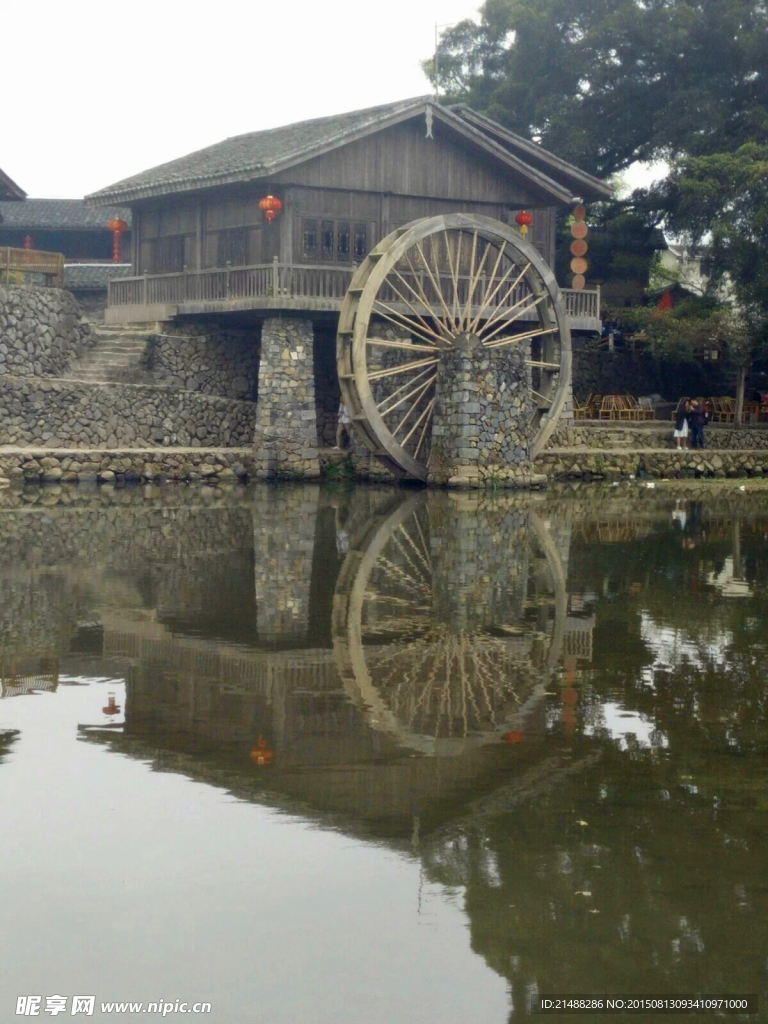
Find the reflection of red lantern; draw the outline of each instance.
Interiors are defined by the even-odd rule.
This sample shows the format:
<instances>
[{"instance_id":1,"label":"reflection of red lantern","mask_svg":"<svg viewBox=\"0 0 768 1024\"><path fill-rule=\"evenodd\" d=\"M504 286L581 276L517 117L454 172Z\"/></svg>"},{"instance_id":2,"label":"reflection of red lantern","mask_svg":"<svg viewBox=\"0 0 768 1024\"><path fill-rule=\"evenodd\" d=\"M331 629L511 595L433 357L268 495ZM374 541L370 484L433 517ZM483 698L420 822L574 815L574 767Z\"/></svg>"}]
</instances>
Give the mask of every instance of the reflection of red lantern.
<instances>
[{"instance_id":1,"label":"reflection of red lantern","mask_svg":"<svg viewBox=\"0 0 768 1024\"><path fill-rule=\"evenodd\" d=\"M533 216L527 211L521 211L516 215L515 220L520 229L520 233L525 237L528 232L528 228L533 222Z\"/></svg>"},{"instance_id":2,"label":"reflection of red lantern","mask_svg":"<svg viewBox=\"0 0 768 1024\"><path fill-rule=\"evenodd\" d=\"M113 249L112 260L116 263L120 263L120 241L121 235L128 227L127 223L118 216L109 221L108 227L113 235Z\"/></svg>"},{"instance_id":3,"label":"reflection of red lantern","mask_svg":"<svg viewBox=\"0 0 768 1024\"><path fill-rule=\"evenodd\" d=\"M262 736L259 736L256 745L250 752L250 757L254 764L259 765L268 765L273 761L274 754Z\"/></svg>"},{"instance_id":4,"label":"reflection of red lantern","mask_svg":"<svg viewBox=\"0 0 768 1024\"><path fill-rule=\"evenodd\" d=\"M116 699L114 694L109 694L107 706L103 707L102 710L105 715L114 715L120 713L120 707L116 703Z\"/></svg>"},{"instance_id":5,"label":"reflection of red lantern","mask_svg":"<svg viewBox=\"0 0 768 1024\"><path fill-rule=\"evenodd\" d=\"M30 235L26 235L23 242L23 248L27 250L32 249L32 239Z\"/></svg>"},{"instance_id":6,"label":"reflection of red lantern","mask_svg":"<svg viewBox=\"0 0 768 1024\"><path fill-rule=\"evenodd\" d=\"M504 743L511 745L518 743L522 740L523 737L521 732L514 730L504 734L501 738Z\"/></svg>"},{"instance_id":7,"label":"reflection of red lantern","mask_svg":"<svg viewBox=\"0 0 768 1024\"><path fill-rule=\"evenodd\" d=\"M269 194L259 201L259 206L262 211L267 222L271 224L274 220L276 214L280 212L282 208L282 204L281 200Z\"/></svg>"}]
</instances>

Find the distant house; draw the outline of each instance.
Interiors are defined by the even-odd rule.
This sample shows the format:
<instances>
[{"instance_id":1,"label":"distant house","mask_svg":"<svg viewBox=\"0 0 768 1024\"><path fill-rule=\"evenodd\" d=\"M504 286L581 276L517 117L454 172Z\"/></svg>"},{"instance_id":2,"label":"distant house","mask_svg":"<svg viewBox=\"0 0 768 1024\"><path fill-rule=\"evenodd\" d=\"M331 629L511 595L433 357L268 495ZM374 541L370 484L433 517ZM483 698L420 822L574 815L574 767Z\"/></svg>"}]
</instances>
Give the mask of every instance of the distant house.
<instances>
[{"instance_id":1,"label":"distant house","mask_svg":"<svg viewBox=\"0 0 768 1024\"><path fill-rule=\"evenodd\" d=\"M95 209L88 207L82 199L47 199L27 198L21 203L4 198L0 203L0 247L22 248L28 238L27 247L37 250L63 253L67 262L82 261L95 262L110 261L112 257L112 234L107 225L114 216L121 217L129 226L122 236L121 248L126 254L130 254L130 210L116 208Z\"/></svg>"},{"instance_id":2,"label":"distant house","mask_svg":"<svg viewBox=\"0 0 768 1024\"><path fill-rule=\"evenodd\" d=\"M336 312L355 268L384 236L410 221L430 215L463 212L481 214L514 224L515 212L525 209L534 215L529 239L553 267L557 212L577 200L596 201L612 194L604 183L462 105L445 107L426 96L391 104L234 137L119 182L87 197L96 215L112 204L130 207L133 218L131 258L134 281L113 283L108 318L113 321L166 320L179 315L264 314L270 309ZM258 203L270 194L282 204L274 221L265 218ZM275 263L280 282L264 271ZM226 267L239 271L223 280ZM593 324L599 318L595 293Z\"/></svg>"}]
</instances>

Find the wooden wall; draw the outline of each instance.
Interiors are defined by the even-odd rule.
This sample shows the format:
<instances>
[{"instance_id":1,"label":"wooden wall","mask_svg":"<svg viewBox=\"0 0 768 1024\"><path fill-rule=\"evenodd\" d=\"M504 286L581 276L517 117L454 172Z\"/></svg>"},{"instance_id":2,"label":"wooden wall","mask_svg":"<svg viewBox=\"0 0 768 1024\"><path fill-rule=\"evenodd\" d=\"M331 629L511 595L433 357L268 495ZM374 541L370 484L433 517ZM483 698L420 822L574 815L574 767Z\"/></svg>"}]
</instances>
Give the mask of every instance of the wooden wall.
<instances>
[{"instance_id":1,"label":"wooden wall","mask_svg":"<svg viewBox=\"0 0 768 1024\"><path fill-rule=\"evenodd\" d=\"M287 262L323 262L321 255L309 260L305 252L305 220L332 220L337 232L364 224L368 249L394 228L420 217L457 211L481 213L513 224L515 211L526 207L535 215L529 237L552 267L554 259L556 209L545 206L515 175L483 153L451 137L436 121L433 139L426 139L424 119L418 117L286 170L269 181L226 187L202 193L146 202L133 207L134 231L132 258L136 273L156 273L227 265L268 263L275 255ZM283 210L272 225L266 224L257 203L269 190L283 199Z\"/></svg>"}]
</instances>

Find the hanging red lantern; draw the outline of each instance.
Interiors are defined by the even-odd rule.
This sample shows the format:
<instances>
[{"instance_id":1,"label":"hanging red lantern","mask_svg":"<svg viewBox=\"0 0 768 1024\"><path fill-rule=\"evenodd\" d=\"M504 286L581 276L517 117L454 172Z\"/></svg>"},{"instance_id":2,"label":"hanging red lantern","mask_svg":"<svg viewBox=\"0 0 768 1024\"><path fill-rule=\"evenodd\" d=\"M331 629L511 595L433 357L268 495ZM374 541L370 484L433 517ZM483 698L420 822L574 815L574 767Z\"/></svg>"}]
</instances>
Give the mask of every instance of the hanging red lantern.
<instances>
[{"instance_id":1,"label":"hanging red lantern","mask_svg":"<svg viewBox=\"0 0 768 1024\"><path fill-rule=\"evenodd\" d=\"M263 213L267 222L271 224L274 221L275 215L281 211L283 205L280 199L270 194L259 200L259 206Z\"/></svg>"},{"instance_id":2,"label":"hanging red lantern","mask_svg":"<svg viewBox=\"0 0 768 1024\"><path fill-rule=\"evenodd\" d=\"M108 694L108 702L107 706L103 707L102 710L105 715L114 715L120 713L120 708L116 702L116 698L114 694Z\"/></svg>"},{"instance_id":3,"label":"hanging red lantern","mask_svg":"<svg viewBox=\"0 0 768 1024\"><path fill-rule=\"evenodd\" d=\"M528 228L533 222L533 216L527 211L524 210L517 213L515 220L520 229L520 233L525 237L528 232Z\"/></svg>"},{"instance_id":4,"label":"hanging red lantern","mask_svg":"<svg viewBox=\"0 0 768 1024\"><path fill-rule=\"evenodd\" d=\"M522 741L523 737L521 731L514 730L503 734L501 738L503 742L509 745L513 745Z\"/></svg>"},{"instance_id":5,"label":"hanging red lantern","mask_svg":"<svg viewBox=\"0 0 768 1024\"><path fill-rule=\"evenodd\" d=\"M259 736L256 745L250 752L250 757L254 764L261 766L270 764L274 758L274 753L262 736Z\"/></svg>"},{"instance_id":6,"label":"hanging red lantern","mask_svg":"<svg viewBox=\"0 0 768 1024\"><path fill-rule=\"evenodd\" d=\"M109 221L108 227L113 235L113 250L112 259L114 263L120 263L120 241L121 235L128 227L127 223L118 216Z\"/></svg>"}]
</instances>

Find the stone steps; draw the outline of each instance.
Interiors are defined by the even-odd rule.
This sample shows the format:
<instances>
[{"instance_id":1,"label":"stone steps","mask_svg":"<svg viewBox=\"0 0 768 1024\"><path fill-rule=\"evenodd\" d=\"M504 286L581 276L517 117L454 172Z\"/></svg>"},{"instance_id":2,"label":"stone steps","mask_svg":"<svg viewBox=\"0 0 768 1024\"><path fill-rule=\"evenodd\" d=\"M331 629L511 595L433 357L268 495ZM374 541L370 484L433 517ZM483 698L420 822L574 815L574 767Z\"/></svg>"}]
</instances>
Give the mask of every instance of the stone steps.
<instances>
[{"instance_id":1,"label":"stone steps","mask_svg":"<svg viewBox=\"0 0 768 1024\"><path fill-rule=\"evenodd\" d=\"M94 383L118 382L123 383L151 383L151 374L141 366L150 333L131 331L118 331L101 328L95 332L97 339L96 344L71 366L66 375L68 379Z\"/></svg>"}]
</instances>

